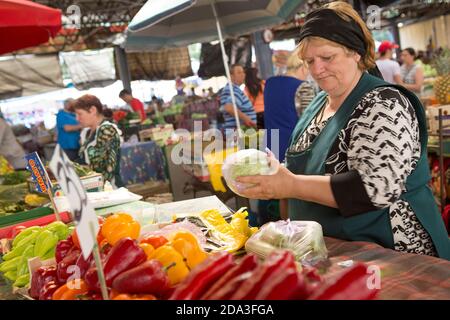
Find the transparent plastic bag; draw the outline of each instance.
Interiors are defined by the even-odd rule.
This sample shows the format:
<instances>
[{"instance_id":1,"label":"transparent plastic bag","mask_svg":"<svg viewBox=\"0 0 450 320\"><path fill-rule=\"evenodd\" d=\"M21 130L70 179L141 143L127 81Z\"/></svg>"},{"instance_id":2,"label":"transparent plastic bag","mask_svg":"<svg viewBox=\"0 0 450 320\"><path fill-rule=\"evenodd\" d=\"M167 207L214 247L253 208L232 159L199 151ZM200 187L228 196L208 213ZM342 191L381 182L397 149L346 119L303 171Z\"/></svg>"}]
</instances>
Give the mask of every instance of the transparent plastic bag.
<instances>
[{"instance_id":1,"label":"transparent plastic bag","mask_svg":"<svg viewBox=\"0 0 450 320\"><path fill-rule=\"evenodd\" d=\"M272 251L281 248L290 250L294 253L295 259L305 265L314 265L320 262L327 260L328 252L324 242L322 228L319 223L312 221L299 221L282 220L274 222L270 222L262 226L259 231L250 237L245 246L246 252L252 252L265 259Z\"/></svg>"},{"instance_id":2,"label":"transparent plastic bag","mask_svg":"<svg viewBox=\"0 0 450 320\"><path fill-rule=\"evenodd\" d=\"M266 153L256 149L247 149L238 151L230 155L226 158L222 167L222 173L229 188L236 194L241 195L238 190L251 187L251 185L236 182L236 178L240 176L263 175L272 175L277 173L280 164L268 149Z\"/></svg>"}]
</instances>

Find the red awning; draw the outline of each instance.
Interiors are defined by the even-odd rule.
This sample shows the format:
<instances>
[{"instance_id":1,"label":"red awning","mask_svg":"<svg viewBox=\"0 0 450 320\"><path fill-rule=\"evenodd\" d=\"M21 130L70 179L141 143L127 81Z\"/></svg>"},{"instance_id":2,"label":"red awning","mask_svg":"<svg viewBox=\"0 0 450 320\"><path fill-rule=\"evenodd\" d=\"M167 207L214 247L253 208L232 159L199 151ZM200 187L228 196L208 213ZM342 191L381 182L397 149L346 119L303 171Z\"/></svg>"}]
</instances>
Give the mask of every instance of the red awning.
<instances>
[{"instance_id":1,"label":"red awning","mask_svg":"<svg viewBox=\"0 0 450 320\"><path fill-rule=\"evenodd\" d=\"M49 37L54 37L61 28L61 10L52 8L26 0L0 0L0 54L11 52L28 47L35 46L48 41Z\"/></svg>"}]
</instances>

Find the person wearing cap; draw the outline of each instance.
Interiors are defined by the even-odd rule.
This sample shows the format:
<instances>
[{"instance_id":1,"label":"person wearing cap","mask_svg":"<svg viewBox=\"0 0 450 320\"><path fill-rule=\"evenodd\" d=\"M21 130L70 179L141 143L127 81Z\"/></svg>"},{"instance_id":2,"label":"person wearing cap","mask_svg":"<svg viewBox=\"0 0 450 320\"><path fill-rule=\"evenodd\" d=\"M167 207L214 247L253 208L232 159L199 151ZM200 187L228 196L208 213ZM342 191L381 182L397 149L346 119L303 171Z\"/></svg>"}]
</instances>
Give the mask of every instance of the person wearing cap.
<instances>
[{"instance_id":1,"label":"person wearing cap","mask_svg":"<svg viewBox=\"0 0 450 320\"><path fill-rule=\"evenodd\" d=\"M393 53L393 49L398 48L399 46L389 41L383 41L380 45L378 49L379 55L380 53L380 58L376 62L377 66L380 71L382 75L384 80L390 83L397 84L401 84L402 82L400 71L400 66L398 62L392 60Z\"/></svg>"},{"instance_id":2,"label":"person wearing cap","mask_svg":"<svg viewBox=\"0 0 450 320\"><path fill-rule=\"evenodd\" d=\"M311 75L323 91L318 94L307 108L294 129L286 155L286 166L280 166L276 174L240 177L236 180L249 186L240 188L240 194L252 199L287 199L279 202L282 216L294 220L311 220L321 224L324 235L350 241L367 241L402 252L435 256L450 260L450 241L429 185L430 175L427 158L427 127L424 109L417 97L407 89L384 81L376 67L374 41L368 28L358 14L349 4L342 2L333 2L308 14L300 34L299 55L306 62ZM269 160L277 161L269 152Z\"/></svg>"}]
</instances>

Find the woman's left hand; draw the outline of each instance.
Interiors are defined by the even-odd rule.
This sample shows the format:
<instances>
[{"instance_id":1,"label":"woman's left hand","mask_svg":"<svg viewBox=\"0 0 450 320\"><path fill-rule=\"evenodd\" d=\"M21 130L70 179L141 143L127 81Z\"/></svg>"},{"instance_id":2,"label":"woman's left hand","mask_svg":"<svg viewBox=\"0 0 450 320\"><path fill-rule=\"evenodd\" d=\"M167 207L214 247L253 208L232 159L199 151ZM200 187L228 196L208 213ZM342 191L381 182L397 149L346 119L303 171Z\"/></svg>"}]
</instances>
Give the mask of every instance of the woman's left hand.
<instances>
[{"instance_id":1,"label":"woman's left hand","mask_svg":"<svg viewBox=\"0 0 450 320\"><path fill-rule=\"evenodd\" d=\"M237 178L236 181L240 183L251 184L255 186L238 190L242 196L252 199L259 199L263 200L272 199L284 199L293 197L292 189L296 176L283 166L280 165L276 174L272 175L265 175L243 176Z\"/></svg>"}]
</instances>

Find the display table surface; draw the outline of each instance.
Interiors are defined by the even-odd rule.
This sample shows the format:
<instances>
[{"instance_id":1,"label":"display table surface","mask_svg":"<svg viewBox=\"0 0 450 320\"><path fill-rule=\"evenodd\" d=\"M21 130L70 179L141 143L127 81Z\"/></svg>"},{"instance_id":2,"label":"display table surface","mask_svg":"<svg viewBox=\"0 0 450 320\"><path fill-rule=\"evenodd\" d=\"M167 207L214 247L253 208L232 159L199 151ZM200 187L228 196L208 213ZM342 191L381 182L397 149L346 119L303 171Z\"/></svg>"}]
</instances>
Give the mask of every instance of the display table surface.
<instances>
[{"instance_id":1,"label":"display table surface","mask_svg":"<svg viewBox=\"0 0 450 320\"><path fill-rule=\"evenodd\" d=\"M126 145L121 147L121 154L120 171L121 177L125 185L144 183L148 181L157 181L155 180L165 181L167 177L165 173L165 161L163 153L160 147L154 141L149 141L147 142L143 142L128 146Z\"/></svg>"},{"instance_id":2,"label":"display table surface","mask_svg":"<svg viewBox=\"0 0 450 320\"><path fill-rule=\"evenodd\" d=\"M352 242L326 237L325 239L326 245L329 251L329 256L332 264L326 275L331 277L338 272L344 270L337 263L348 260L352 260L378 266L381 270L381 290L378 298L383 300L396 299L402 300L411 299L416 299L420 300L427 299L450 299L450 261L428 256L402 253L389 249L384 248L374 243L362 242Z\"/></svg>"},{"instance_id":3,"label":"display table surface","mask_svg":"<svg viewBox=\"0 0 450 320\"><path fill-rule=\"evenodd\" d=\"M401 253L388 249L382 247L376 244L364 242L351 242L333 238L325 237L326 245L329 251L329 255L331 264L325 275L326 278L334 276L346 268L341 266L338 263L350 260L357 262L362 262L380 267L381 273L381 290L378 299L387 300L398 300L415 299L419 300L430 299L450 299L450 262L442 259L426 256ZM9 299L22 299L22 297L11 292L11 287L1 275L0 277L0 300Z\"/></svg>"}]
</instances>

